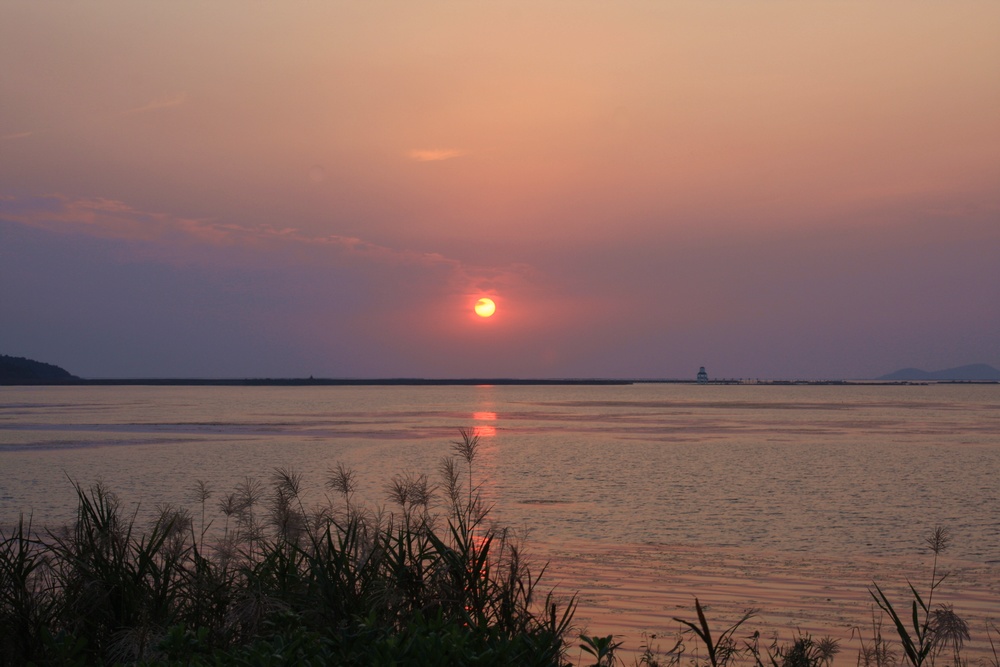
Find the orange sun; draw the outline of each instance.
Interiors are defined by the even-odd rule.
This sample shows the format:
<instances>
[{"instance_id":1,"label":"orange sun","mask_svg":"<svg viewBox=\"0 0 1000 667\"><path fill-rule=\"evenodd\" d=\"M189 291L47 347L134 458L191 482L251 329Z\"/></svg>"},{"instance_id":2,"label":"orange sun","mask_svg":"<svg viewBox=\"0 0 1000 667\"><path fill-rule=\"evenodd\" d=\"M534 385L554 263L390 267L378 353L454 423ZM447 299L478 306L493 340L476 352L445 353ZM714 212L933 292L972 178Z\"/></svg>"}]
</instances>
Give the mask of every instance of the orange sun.
<instances>
[{"instance_id":1,"label":"orange sun","mask_svg":"<svg viewBox=\"0 0 1000 667\"><path fill-rule=\"evenodd\" d=\"M479 299L474 306L475 313L479 316L485 318L491 317L494 313L496 309L495 303L492 299L484 297Z\"/></svg>"}]
</instances>

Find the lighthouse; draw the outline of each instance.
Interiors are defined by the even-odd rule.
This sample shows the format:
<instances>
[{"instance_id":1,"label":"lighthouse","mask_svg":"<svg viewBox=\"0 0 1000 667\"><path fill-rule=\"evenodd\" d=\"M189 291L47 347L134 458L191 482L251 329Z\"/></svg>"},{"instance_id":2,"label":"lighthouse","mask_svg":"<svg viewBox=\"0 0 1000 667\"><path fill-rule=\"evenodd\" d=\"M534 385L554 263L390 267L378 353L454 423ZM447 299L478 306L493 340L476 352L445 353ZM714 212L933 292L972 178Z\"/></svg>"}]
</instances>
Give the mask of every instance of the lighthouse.
<instances>
[{"instance_id":1,"label":"lighthouse","mask_svg":"<svg viewBox=\"0 0 1000 667\"><path fill-rule=\"evenodd\" d=\"M697 374L697 383L704 384L708 382L708 376L705 367L701 366Z\"/></svg>"}]
</instances>

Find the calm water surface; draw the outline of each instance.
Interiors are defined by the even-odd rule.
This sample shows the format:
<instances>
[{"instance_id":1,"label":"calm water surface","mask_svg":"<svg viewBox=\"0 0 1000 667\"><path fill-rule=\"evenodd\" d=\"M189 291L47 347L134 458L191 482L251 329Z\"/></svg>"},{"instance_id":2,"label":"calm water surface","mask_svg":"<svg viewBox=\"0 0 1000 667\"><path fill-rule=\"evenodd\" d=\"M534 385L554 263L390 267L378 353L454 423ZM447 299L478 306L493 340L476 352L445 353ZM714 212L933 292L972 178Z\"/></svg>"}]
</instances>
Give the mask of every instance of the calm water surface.
<instances>
[{"instance_id":1,"label":"calm water surface","mask_svg":"<svg viewBox=\"0 0 1000 667\"><path fill-rule=\"evenodd\" d=\"M70 519L75 503L70 479L86 484L103 480L127 502L141 502L143 511L162 503L189 505L194 480L207 481L219 497L249 475L265 481L276 466L299 470L319 502L326 471L339 461L359 471L359 495L371 504L385 503L385 486L395 472L427 473L432 479L461 427L477 428L484 444L475 471L501 520L549 543L580 538L591 542L758 549L846 556L880 556L911 553L934 524L949 525L954 535L954 555L979 564L1000 561L1000 385L856 386L709 386L638 384L626 386L338 387L62 387L0 388L0 523L7 524L23 512L44 526Z\"/></svg>"}]
</instances>

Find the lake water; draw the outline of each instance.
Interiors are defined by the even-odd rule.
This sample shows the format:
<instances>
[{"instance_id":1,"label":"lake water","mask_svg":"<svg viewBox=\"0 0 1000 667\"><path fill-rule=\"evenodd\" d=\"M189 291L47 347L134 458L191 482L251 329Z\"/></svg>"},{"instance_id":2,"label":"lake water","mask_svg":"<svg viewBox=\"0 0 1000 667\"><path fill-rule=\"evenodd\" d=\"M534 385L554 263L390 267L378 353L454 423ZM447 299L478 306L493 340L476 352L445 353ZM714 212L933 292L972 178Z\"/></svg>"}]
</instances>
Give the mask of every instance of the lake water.
<instances>
[{"instance_id":1,"label":"lake water","mask_svg":"<svg viewBox=\"0 0 1000 667\"><path fill-rule=\"evenodd\" d=\"M68 521L76 504L70 478L86 485L101 479L127 502L141 502L143 512L165 502L189 506L195 480L205 481L221 495L249 475L265 481L276 466L300 471L318 501L327 469L341 462L358 471L360 500L384 505L386 485L394 473L427 473L432 479L461 427L476 428L483 442L475 472L500 522L524 530L540 559L552 560L555 582L581 591L581 619L634 639L640 629L661 632L694 595L709 599L718 591L717 610L722 615L743 601L777 608L774 624L793 623L808 628L859 623L849 614L871 602L864 588L873 578L927 565L922 540L935 525L948 526L953 536L948 562L955 572L955 596L968 603L975 618L1000 620L1000 385L816 386L634 384L619 386L310 387L0 387L0 525L30 513L38 526ZM840 577L844 590L816 594L831 578ZM788 613L789 603L814 596Z\"/></svg>"}]
</instances>

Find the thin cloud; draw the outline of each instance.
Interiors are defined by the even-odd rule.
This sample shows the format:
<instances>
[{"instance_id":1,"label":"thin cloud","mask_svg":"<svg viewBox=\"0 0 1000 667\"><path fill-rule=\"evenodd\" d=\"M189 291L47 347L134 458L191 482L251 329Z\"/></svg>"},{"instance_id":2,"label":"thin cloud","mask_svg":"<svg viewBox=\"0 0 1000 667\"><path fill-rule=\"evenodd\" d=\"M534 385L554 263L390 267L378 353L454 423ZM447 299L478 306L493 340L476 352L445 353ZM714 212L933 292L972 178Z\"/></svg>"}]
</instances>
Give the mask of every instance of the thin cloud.
<instances>
[{"instance_id":1,"label":"thin cloud","mask_svg":"<svg viewBox=\"0 0 1000 667\"><path fill-rule=\"evenodd\" d=\"M419 162L442 161L460 157L466 154L464 151L455 149L415 149L408 152L408 155L411 159Z\"/></svg>"},{"instance_id":2,"label":"thin cloud","mask_svg":"<svg viewBox=\"0 0 1000 667\"><path fill-rule=\"evenodd\" d=\"M187 92L182 92L174 96L157 98L144 105L120 112L121 115L133 115L181 106L187 102ZM0 142L14 141L31 137L41 133L37 130L24 131L0 135ZM53 128L47 128L48 131Z\"/></svg>"},{"instance_id":3,"label":"thin cloud","mask_svg":"<svg viewBox=\"0 0 1000 667\"><path fill-rule=\"evenodd\" d=\"M211 249L242 248L252 252L276 253L288 259L286 252L292 252L298 263L312 256L322 264L359 262L387 267L409 267L424 271L443 272L450 290L458 295L473 287L486 290L518 288L524 290L537 276L536 270L526 265L491 266L470 264L437 252L424 252L376 244L354 236L309 234L293 227L256 226L252 227L209 219L187 218L140 210L122 201L102 198L73 199L58 195L34 197L0 196L0 219L57 233L83 234L94 237L147 244L142 251L168 261L181 257L190 262L196 255L214 263L220 256ZM208 254L192 253L197 248L205 249Z\"/></svg>"},{"instance_id":4,"label":"thin cloud","mask_svg":"<svg viewBox=\"0 0 1000 667\"><path fill-rule=\"evenodd\" d=\"M0 219L60 233L80 233L92 236L126 241L155 242L167 247L176 244L196 244L205 246L228 247L240 246L258 248L289 246L328 248L338 253L383 263L447 267L457 274L465 274L467 270L460 261L437 253L399 249L372 243L356 237L336 235L309 235L289 226L280 228L266 225L251 227L207 219L183 218L160 213L139 210L122 201L102 198L71 199L58 194L39 197L20 198L9 196L0 198Z\"/></svg>"},{"instance_id":5,"label":"thin cloud","mask_svg":"<svg viewBox=\"0 0 1000 667\"><path fill-rule=\"evenodd\" d=\"M186 92L182 92L170 97L157 98L142 106L137 107L121 112L125 115L135 114L180 106L186 102L187 98Z\"/></svg>"},{"instance_id":6,"label":"thin cloud","mask_svg":"<svg viewBox=\"0 0 1000 667\"><path fill-rule=\"evenodd\" d=\"M142 241L156 240L176 235L177 230L191 234L191 230L208 225L205 221L178 219L163 214L140 211L121 201L103 198L71 199L58 195L22 198L8 197L0 200L0 219L57 232L82 233L98 237Z\"/></svg>"},{"instance_id":7,"label":"thin cloud","mask_svg":"<svg viewBox=\"0 0 1000 667\"><path fill-rule=\"evenodd\" d=\"M25 131L23 132L13 133L5 135L0 136L0 141L6 141L20 139L29 137L34 135L36 133L33 131Z\"/></svg>"}]
</instances>

